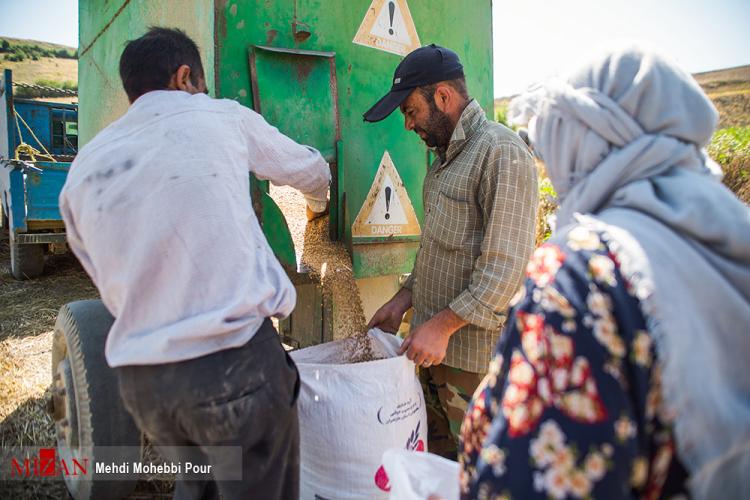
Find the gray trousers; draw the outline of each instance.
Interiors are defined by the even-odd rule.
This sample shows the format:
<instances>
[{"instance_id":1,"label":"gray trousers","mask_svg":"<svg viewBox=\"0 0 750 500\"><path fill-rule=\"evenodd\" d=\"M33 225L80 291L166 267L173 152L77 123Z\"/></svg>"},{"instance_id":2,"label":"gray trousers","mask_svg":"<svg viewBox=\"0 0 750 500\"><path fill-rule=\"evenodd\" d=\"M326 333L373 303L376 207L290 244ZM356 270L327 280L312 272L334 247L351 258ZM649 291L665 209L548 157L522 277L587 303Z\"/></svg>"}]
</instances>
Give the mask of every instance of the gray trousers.
<instances>
[{"instance_id":1,"label":"gray trousers","mask_svg":"<svg viewBox=\"0 0 750 500\"><path fill-rule=\"evenodd\" d=\"M121 397L140 430L153 442L164 456L174 452L160 446L240 446L242 450L242 481L187 481L178 477L174 495L176 499L212 499L221 496L224 500L241 499L297 499L299 495L299 433L296 403L299 387L299 377L296 367L281 345L279 337L270 320L266 320L253 338L243 346L218 352L188 361L158 365L121 367L117 369ZM225 456L213 449L206 456L214 471L220 469ZM186 457L165 456L172 461L183 461Z\"/></svg>"}]
</instances>

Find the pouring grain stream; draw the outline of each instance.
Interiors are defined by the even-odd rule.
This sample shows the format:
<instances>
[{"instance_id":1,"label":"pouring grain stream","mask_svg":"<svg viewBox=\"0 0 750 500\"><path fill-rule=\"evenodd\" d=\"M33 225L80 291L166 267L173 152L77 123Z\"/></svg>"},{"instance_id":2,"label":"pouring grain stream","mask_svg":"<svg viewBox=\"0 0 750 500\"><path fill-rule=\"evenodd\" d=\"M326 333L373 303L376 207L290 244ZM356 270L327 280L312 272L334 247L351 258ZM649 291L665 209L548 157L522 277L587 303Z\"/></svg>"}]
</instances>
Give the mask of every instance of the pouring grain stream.
<instances>
[{"instance_id":1,"label":"pouring grain stream","mask_svg":"<svg viewBox=\"0 0 750 500\"><path fill-rule=\"evenodd\" d=\"M287 220L298 256L301 252L301 261L321 283L324 297L333 304L332 311L333 316L334 340L349 339L346 348L346 363L356 363L380 359L373 352L372 344L367 332L367 328L359 292L353 275L351 259L344 245L330 240L328 218L322 217L305 224L305 202L302 195L290 188L272 186L271 195L280 207Z\"/></svg>"}]
</instances>

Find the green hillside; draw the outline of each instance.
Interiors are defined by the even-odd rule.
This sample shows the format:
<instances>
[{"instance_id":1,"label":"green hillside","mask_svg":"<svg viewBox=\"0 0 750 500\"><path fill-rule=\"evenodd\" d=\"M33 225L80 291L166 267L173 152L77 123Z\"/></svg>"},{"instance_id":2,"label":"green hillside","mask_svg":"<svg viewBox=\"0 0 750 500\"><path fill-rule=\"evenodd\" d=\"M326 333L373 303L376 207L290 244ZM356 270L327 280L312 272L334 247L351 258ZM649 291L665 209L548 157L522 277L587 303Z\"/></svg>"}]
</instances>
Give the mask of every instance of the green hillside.
<instances>
[{"instance_id":1,"label":"green hillside","mask_svg":"<svg viewBox=\"0 0 750 500\"><path fill-rule=\"evenodd\" d=\"M10 68L13 72L13 78L15 82L40 85L68 89L77 89L77 49L62 45L32 40L18 39L0 36L0 69ZM41 97L44 95L30 94L26 89L18 89L16 94L20 96L35 97Z\"/></svg>"}]
</instances>

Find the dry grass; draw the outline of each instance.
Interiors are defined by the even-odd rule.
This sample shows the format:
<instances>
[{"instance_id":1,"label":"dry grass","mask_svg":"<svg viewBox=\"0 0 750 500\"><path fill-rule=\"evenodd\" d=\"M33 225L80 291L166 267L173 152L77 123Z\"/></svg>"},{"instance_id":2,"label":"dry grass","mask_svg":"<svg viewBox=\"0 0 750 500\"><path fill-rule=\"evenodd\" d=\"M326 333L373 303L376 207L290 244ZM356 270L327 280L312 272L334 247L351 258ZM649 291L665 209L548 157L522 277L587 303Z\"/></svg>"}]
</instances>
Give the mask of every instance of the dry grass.
<instances>
[{"instance_id":1,"label":"dry grass","mask_svg":"<svg viewBox=\"0 0 750 500\"><path fill-rule=\"evenodd\" d=\"M706 89L710 89L716 86L717 82L719 84L726 82L740 81L741 82L750 82L750 65L735 67L693 74L693 76L700 85Z\"/></svg>"},{"instance_id":2,"label":"dry grass","mask_svg":"<svg viewBox=\"0 0 750 500\"><path fill-rule=\"evenodd\" d=\"M17 281L10 276L7 234L0 239L0 340L0 447L5 448L21 446L44 447L55 445L54 422L46 410L50 395L48 390L51 380L51 355L53 330L57 312L63 304L77 300L98 298L97 291L72 254L50 257L44 275L34 280ZM13 481L0 484L0 498L28 499L65 498L67 494L63 481ZM171 498L173 482L147 477L137 483L135 491L129 498L133 500L163 498Z\"/></svg>"},{"instance_id":3,"label":"dry grass","mask_svg":"<svg viewBox=\"0 0 750 500\"><path fill-rule=\"evenodd\" d=\"M17 281L10 275L9 264L9 250L7 238L0 242L0 303L4 304L0 311L0 342L7 338L41 334L52 329L59 308L66 303L76 300L95 298L99 295L95 288L72 254L53 256L48 260L44 274L35 280Z\"/></svg>"},{"instance_id":4,"label":"dry grass","mask_svg":"<svg viewBox=\"0 0 750 500\"><path fill-rule=\"evenodd\" d=\"M57 256L50 258L45 274L36 280L26 281L16 281L11 277L9 267L9 251L7 235L3 234L0 244L0 339L0 447L31 446L51 446L55 444L54 424L46 409L48 398L48 389L51 379L51 362L52 332L57 312L63 304L73 300L97 297L95 289L72 255ZM62 481L25 481L21 482L8 482L0 486L2 498L63 498L67 494Z\"/></svg>"},{"instance_id":5,"label":"dry grass","mask_svg":"<svg viewBox=\"0 0 750 500\"><path fill-rule=\"evenodd\" d=\"M720 118L719 128L738 127L745 127L750 126L750 65L702 73L693 75L697 81L711 99L719 112Z\"/></svg>"},{"instance_id":6,"label":"dry grass","mask_svg":"<svg viewBox=\"0 0 750 500\"><path fill-rule=\"evenodd\" d=\"M9 263L10 258L7 234L0 242L0 350L0 364L2 377L0 384L0 435L1 445L37 445L37 437L40 443L48 443L51 434L47 432L28 432L11 440L4 432L15 424L10 416L27 401L42 397L51 380L51 360L52 332L58 310L64 304L71 301L98 297L96 290L72 254L50 257L44 275L35 280L17 281L10 276ZM27 421L20 424L21 428L30 430L43 428L45 424ZM49 421L44 417L43 422Z\"/></svg>"},{"instance_id":7,"label":"dry grass","mask_svg":"<svg viewBox=\"0 0 750 500\"><path fill-rule=\"evenodd\" d=\"M67 59L43 57L36 61L28 59L20 62L15 62L7 60L4 55L0 55L0 70L7 68L13 70L13 81L23 83L33 84L38 80L49 80L62 82L69 81L77 82L78 78L77 72L78 62L76 59Z\"/></svg>"},{"instance_id":8,"label":"dry grass","mask_svg":"<svg viewBox=\"0 0 750 500\"><path fill-rule=\"evenodd\" d=\"M0 447L29 446L52 446L55 440L52 421L44 410L48 387L51 379L50 371L52 335L51 331L38 335L4 340L0 345L0 368L4 376L0 380L0 392L3 396L0 407Z\"/></svg>"},{"instance_id":9,"label":"dry grass","mask_svg":"<svg viewBox=\"0 0 750 500\"><path fill-rule=\"evenodd\" d=\"M738 127L746 127L750 126L750 82L748 82L748 89L741 91L721 92L709 95L717 109L720 117L719 128Z\"/></svg>"}]
</instances>

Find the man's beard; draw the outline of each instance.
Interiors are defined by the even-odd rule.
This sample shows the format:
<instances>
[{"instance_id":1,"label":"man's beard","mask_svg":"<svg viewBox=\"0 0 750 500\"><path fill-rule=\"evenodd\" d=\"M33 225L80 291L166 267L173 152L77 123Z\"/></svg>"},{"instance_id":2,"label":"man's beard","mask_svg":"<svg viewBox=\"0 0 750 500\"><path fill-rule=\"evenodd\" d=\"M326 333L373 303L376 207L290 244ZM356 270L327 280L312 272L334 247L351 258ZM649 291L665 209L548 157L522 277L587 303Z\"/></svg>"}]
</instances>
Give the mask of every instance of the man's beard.
<instances>
[{"instance_id":1,"label":"man's beard","mask_svg":"<svg viewBox=\"0 0 750 500\"><path fill-rule=\"evenodd\" d=\"M454 127L447 115L438 109L434 101L428 100L430 108L430 113L425 123L424 127L415 127L414 131L418 133L422 132L425 136L423 140L428 147L444 151L447 147L453 132Z\"/></svg>"}]
</instances>

